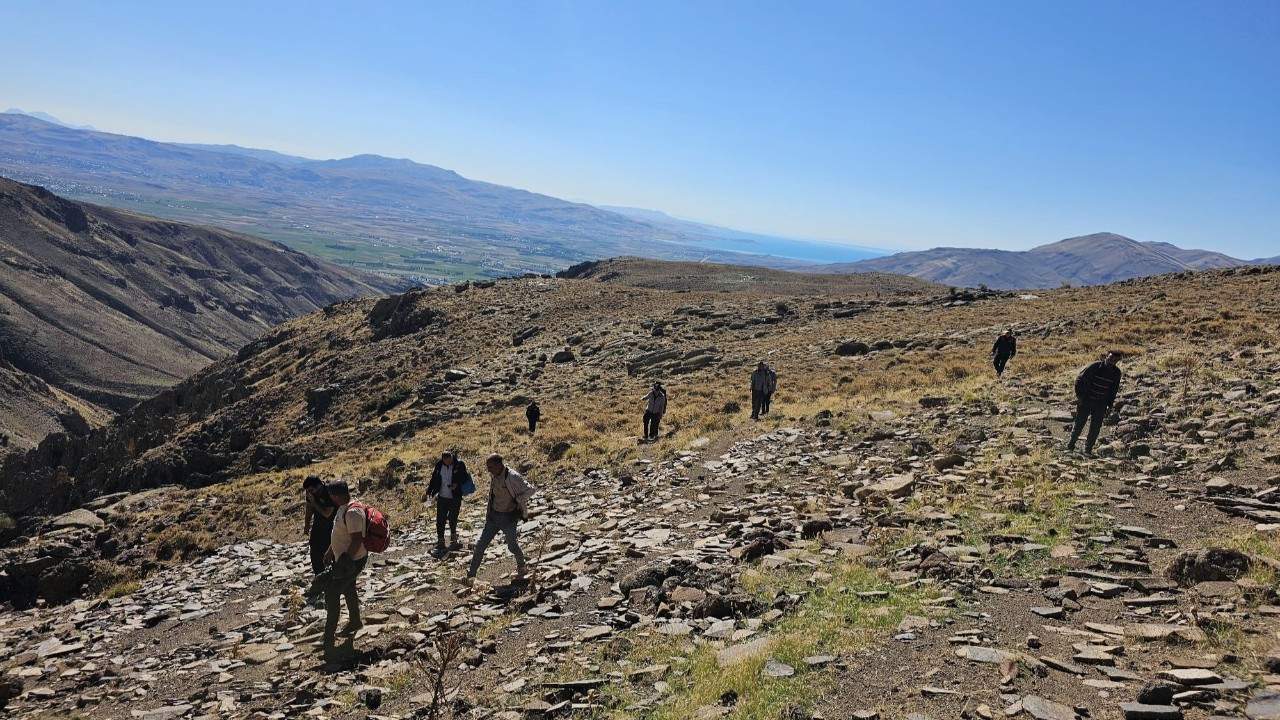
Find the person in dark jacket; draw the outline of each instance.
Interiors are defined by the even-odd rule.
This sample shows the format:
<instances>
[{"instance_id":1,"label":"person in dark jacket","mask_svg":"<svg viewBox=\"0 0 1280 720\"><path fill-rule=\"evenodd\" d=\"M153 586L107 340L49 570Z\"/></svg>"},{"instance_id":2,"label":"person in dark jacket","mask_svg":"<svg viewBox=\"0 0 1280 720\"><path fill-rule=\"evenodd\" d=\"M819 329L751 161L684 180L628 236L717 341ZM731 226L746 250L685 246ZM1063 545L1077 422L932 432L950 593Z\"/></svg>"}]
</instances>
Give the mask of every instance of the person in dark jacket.
<instances>
[{"instance_id":1,"label":"person in dark jacket","mask_svg":"<svg viewBox=\"0 0 1280 720\"><path fill-rule=\"evenodd\" d=\"M541 415L540 408L536 401L531 401L526 409L526 417L528 421L529 431L531 435L536 431L536 427L540 419Z\"/></svg>"},{"instance_id":2,"label":"person in dark jacket","mask_svg":"<svg viewBox=\"0 0 1280 720\"><path fill-rule=\"evenodd\" d=\"M1011 329L1008 329L996 339L992 349L993 357L993 364L999 378L1002 374L1008 361L1016 355L1017 350L1016 343L1016 337Z\"/></svg>"},{"instance_id":3,"label":"person in dark jacket","mask_svg":"<svg viewBox=\"0 0 1280 720\"><path fill-rule=\"evenodd\" d=\"M333 523L333 515L337 507L328 493L320 477L312 475L305 478L303 484L305 508L304 513L304 532L308 535L310 559L314 575L320 575L325 569L324 555L331 545L331 535Z\"/></svg>"},{"instance_id":4,"label":"person in dark jacket","mask_svg":"<svg viewBox=\"0 0 1280 720\"><path fill-rule=\"evenodd\" d=\"M1067 449L1074 450L1078 439L1087 420L1090 429L1086 438L1084 454L1091 455L1106 414L1114 404L1122 378L1122 374L1117 365L1122 355L1117 351L1110 351L1103 359L1090 364L1079 373L1075 382L1075 393L1077 400L1077 409L1073 431Z\"/></svg>"},{"instance_id":5,"label":"person in dark jacket","mask_svg":"<svg viewBox=\"0 0 1280 720\"><path fill-rule=\"evenodd\" d=\"M761 400L760 415L766 415L770 412L771 400L777 385L777 374L771 367L766 364L766 369L768 376L768 383Z\"/></svg>"},{"instance_id":6,"label":"person in dark jacket","mask_svg":"<svg viewBox=\"0 0 1280 720\"><path fill-rule=\"evenodd\" d=\"M667 397L665 389L660 382L655 381L650 391L640 399L645 402L645 408L642 420L643 428L643 439L647 441L654 441L658 440L661 420L666 411L667 405Z\"/></svg>"},{"instance_id":7,"label":"person in dark jacket","mask_svg":"<svg viewBox=\"0 0 1280 720\"><path fill-rule=\"evenodd\" d=\"M445 451L434 468L424 500L434 497L436 501L436 522L437 538L436 551L442 554L445 550L444 539L446 524L450 531L451 542L449 548L454 549L461 547L458 538L457 527L464 487L472 483L472 478L464 462L451 451Z\"/></svg>"},{"instance_id":8,"label":"person in dark jacket","mask_svg":"<svg viewBox=\"0 0 1280 720\"><path fill-rule=\"evenodd\" d=\"M752 405L751 420L758 420L760 414L766 403L766 397L776 389L776 377L765 362L761 361L750 377L751 401Z\"/></svg>"}]
</instances>

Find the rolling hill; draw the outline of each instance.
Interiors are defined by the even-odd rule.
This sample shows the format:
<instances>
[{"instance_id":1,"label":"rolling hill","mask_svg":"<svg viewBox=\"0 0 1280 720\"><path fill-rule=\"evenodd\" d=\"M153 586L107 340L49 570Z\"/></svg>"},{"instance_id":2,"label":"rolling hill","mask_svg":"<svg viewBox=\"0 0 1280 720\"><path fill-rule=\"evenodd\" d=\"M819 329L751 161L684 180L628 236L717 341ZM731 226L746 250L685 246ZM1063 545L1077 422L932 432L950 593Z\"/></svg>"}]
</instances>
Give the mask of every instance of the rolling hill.
<instances>
[{"instance_id":1,"label":"rolling hill","mask_svg":"<svg viewBox=\"0 0 1280 720\"><path fill-rule=\"evenodd\" d=\"M1251 263L1216 252L1181 248L1162 242L1140 242L1112 233L1098 233L1068 239L1022 251L964 248L936 248L841 264L832 264L811 268L817 272L877 272L903 274L959 287L985 286L1001 289L1057 287L1063 285L1097 285L1133 278L1182 271L1234 267Z\"/></svg>"},{"instance_id":2,"label":"rolling hill","mask_svg":"<svg viewBox=\"0 0 1280 720\"><path fill-rule=\"evenodd\" d=\"M0 380L5 392L0 412L0 442L11 449L30 446L52 431L81 432L234 351L278 323L347 298L382 294L401 286L398 281L342 268L258 238L177 223L62 199L42 188L0 179Z\"/></svg>"},{"instance_id":3,"label":"rolling hill","mask_svg":"<svg viewBox=\"0 0 1280 720\"><path fill-rule=\"evenodd\" d=\"M755 254L717 249L709 244L715 238L523 190L467 179L452 171L407 160L365 155L335 160L311 160L234 146L181 145L69 128L20 114L0 114L0 174L47 187L62 195L183 221L242 231L275 240L326 259L378 273L406 277L421 283L558 270L580 261L619 255L795 267L798 263Z\"/></svg>"}]
</instances>

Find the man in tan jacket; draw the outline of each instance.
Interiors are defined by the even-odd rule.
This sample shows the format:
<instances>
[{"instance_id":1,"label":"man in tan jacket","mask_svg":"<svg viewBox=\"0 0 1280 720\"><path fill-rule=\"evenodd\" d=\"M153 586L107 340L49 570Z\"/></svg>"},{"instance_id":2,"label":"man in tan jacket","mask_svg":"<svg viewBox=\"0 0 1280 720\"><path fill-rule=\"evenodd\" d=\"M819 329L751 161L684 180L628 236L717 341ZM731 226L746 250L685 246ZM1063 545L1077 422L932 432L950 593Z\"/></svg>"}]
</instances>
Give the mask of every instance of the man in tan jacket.
<instances>
[{"instance_id":1,"label":"man in tan jacket","mask_svg":"<svg viewBox=\"0 0 1280 720\"><path fill-rule=\"evenodd\" d=\"M516 559L517 567L517 576L523 578L525 571L525 557L517 542L518 522L527 516L527 503L534 490L520 473L506 466L502 456L495 453L487 459L486 467L490 475L490 487L486 520L480 537L477 542L467 575L469 583L475 578L487 547L500 530L504 534L507 547Z\"/></svg>"}]
</instances>

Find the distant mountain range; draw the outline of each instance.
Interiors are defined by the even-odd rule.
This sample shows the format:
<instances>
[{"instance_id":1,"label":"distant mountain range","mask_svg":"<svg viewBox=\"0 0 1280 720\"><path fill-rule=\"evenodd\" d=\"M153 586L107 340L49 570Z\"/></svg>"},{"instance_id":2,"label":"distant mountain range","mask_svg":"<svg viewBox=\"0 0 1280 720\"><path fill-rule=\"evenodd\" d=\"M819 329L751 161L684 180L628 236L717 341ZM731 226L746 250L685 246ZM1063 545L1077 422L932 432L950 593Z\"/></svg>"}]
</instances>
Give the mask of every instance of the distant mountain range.
<instances>
[{"instance_id":1,"label":"distant mountain range","mask_svg":"<svg viewBox=\"0 0 1280 720\"><path fill-rule=\"evenodd\" d=\"M92 131L98 131L93 125L74 125L63 121L47 113L39 111L26 112L18 108L11 108L3 112L6 114L16 114L30 117L65 127L69 128Z\"/></svg>"},{"instance_id":2,"label":"distant mountain range","mask_svg":"<svg viewBox=\"0 0 1280 720\"><path fill-rule=\"evenodd\" d=\"M526 191L467 179L447 169L369 154L337 160L313 160L237 146L182 145L69 128L25 114L0 114L0 174L49 188L63 195L180 220L253 233L343 264L422 282L558 270L580 261L622 255L668 259L703 260L788 268L811 263L744 252L718 247L726 241L718 230L672 226Z\"/></svg>"},{"instance_id":3,"label":"distant mountain range","mask_svg":"<svg viewBox=\"0 0 1280 720\"><path fill-rule=\"evenodd\" d=\"M236 350L276 324L347 298L384 294L404 285L398 281L340 267L261 239L65 200L43 189L0 178L0 453L30 446L52 431L81 432Z\"/></svg>"},{"instance_id":4,"label":"distant mountain range","mask_svg":"<svg viewBox=\"0 0 1280 720\"><path fill-rule=\"evenodd\" d=\"M1068 239L1022 251L963 248L942 248L902 253L850 263L824 265L813 269L822 272L881 272L902 274L959 287L975 287L982 285L995 289L1025 289L1104 284L1132 278L1191 270L1233 267L1248 264L1267 264L1280 262L1280 257L1247 261L1211 251L1181 248L1163 242L1140 242L1112 233L1099 233Z\"/></svg>"}]
</instances>

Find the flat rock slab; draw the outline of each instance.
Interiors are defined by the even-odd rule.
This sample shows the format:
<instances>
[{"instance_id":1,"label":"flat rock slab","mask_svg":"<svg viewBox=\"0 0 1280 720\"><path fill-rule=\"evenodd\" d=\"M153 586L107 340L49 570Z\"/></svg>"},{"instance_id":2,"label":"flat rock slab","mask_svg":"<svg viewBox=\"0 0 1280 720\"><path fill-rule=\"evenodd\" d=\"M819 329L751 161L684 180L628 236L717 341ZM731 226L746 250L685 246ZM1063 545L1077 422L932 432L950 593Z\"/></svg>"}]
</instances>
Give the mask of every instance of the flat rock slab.
<instances>
[{"instance_id":1,"label":"flat rock slab","mask_svg":"<svg viewBox=\"0 0 1280 720\"><path fill-rule=\"evenodd\" d=\"M130 710L131 717L137 720L174 720L188 713L192 709L192 705L180 705L166 706L149 710Z\"/></svg>"},{"instance_id":2,"label":"flat rock slab","mask_svg":"<svg viewBox=\"0 0 1280 720\"><path fill-rule=\"evenodd\" d=\"M1150 705L1134 702L1120 703L1120 708L1126 720L1182 720L1182 711L1180 707L1171 705Z\"/></svg>"},{"instance_id":3,"label":"flat rock slab","mask_svg":"<svg viewBox=\"0 0 1280 720\"><path fill-rule=\"evenodd\" d=\"M1160 678L1172 681L1184 686L1190 686L1203 685L1222 682L1221 676L1209 670L1198 668L1183 668L1163 671L1158 674Z\"/></svg>"},{"instance_id":4,"label":"flat rock slab","mask_svg":"<svg viewBox=\"0 0 1280 720\"><path fill-rule=\"evenodd\" d=\"M979 663L1000 664L1008 660L1014 660L1019 656L999 649L980 646L966 646L958 649L954 652L958 657Z\"/></svg>"},{"instance_id":5,"label":"flat rock slab","mask_svg":"<svg viewBox=\"0 0 1280 720\"><path fill-rule=\"evenodd\" d=\"M54 529L75 528L79 527L97 529L104 527L105 522L92 511L81 508L56 517L50 523L50 527Z\"/></svg>"},{"instance_id":6,"label":"flat rock slab","mask_svg":"<svg viewBox=\"0 0 1280 720\"><path fill-rule=\"evenodd\" d=\"M762 670L762 674L767 677L776 678L789 677L795 674L795 669L791 666L771 658L765 664Z\"/></svg>"},{"instance_id":7,"label":"flat rock slab","mask_svg":"<svg viewBox=\"0 0 1280 720\"><path fill-rule=\"evenodd\" d=\"M279 654L274 645L266 644L249 644L242 646L239 650L238 659L239 659L250 665L259 665L268 663L275 659Z\"/></svg>"},{"instance_id":8,"label":"flat rock slab","mask_svg":"<svg viewBox=\"0 0 1280 720\"><path fill-rule=\"evenodd\" d=\"M1251 720L1280 720L1280 692L1267 690L1255 694L1246 705L1245 714Z\"/></svg>"},{"instance_id":9,"label":"flat rock slab","mask_svg":"<svg viewBox=\"0 0 1280 720\"><path fill-rule=\"evenodd\" d=\"M1036 696L1023 696L1022 701L1023 709L1038 720L1076 720L1076 713L1072 708L1057 702Z\"/></svg>"},{"instance_id":10,"label":"flat rock slab","mask_svg":"<svg viewBox=\"0 0 1280 720\"><path fill-rule=\"evenodd\" d=\"M1154 623L1141 623L1125 627L1125 635L1138 640L1161 640L1178 642L1199 643L1207 640L1207 635L1199 628L1181 625Z\"/></svg>"},{"instance_id":11,"label":"flat rock slab","mask_svg":"<svg viewBox=\"0 0 1280 720\"><path fill-rule=\"evenodd\" d=\"M736 664L766 651L771 643L771 638L766 636L744 644L727 647L717 652L716 657L717 666L726 667Z\"/></svg>"}]
</instances>

